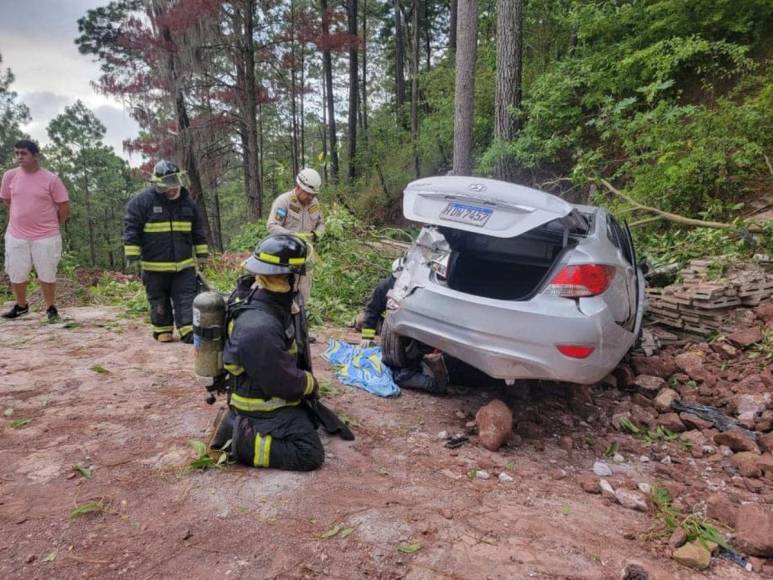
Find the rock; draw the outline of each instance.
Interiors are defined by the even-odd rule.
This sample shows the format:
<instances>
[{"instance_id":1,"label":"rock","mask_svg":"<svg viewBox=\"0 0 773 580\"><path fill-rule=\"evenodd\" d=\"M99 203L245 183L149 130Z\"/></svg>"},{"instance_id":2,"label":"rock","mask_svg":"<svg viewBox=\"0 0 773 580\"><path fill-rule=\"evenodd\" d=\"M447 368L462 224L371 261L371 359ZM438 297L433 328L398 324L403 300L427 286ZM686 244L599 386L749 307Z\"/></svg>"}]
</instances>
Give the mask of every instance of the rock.
<instances>
[{"instance_id":1,"label":"rock","mask_svg":"<svg viewBox=\"0 0 773 580\"><path fill-rule=\"evenodd\" d=\"M759 305L754 311L757 318L763 322L769 327L773 327L773 302L769 302Z\"/></svg>"},{"instance_id":2,"label":"rock","mask_svg":"<svg viewBox=\"0 0 773 580\"><path fill-rule=\"evenodd\" d=\"M442 508L440 511L441 516L449 520L453 519L454 515L454 513L452 509L448 508Z\"/></svg>"},{"instance_id":3,"label":"rock","mask_svg":"<svg viewBox=\"0 0 773 580\"><path fill-rule=\"evenodd\" d=\"M743 477L757 478L762 476L762 470L758 467L757 462L760 456L754 453L746 451L748 452L740 452L734 455L731 459L731 463Z\"/></svg>"},{"instance_id":4,"label":"rock","mask_svg":"<svg viewBox=\"0 0 773 580\"><path fill-rule=\"evenodd\" d=\"M650 580L650 574L644 566L643 564L636 562L631 562L625 567L621 576L621 580Z\"/></svg>"},{"instance_id":5,"label":"rock","mask_svg":"<svg viewBox=\"0 0 773 580\"><path fill-rule=\"evenodd\" d=\"M647 512L649 508L645 497L641 493L625 489L617 489L615 492L615 496L618 502L626 508L638 511Z\"/></svg>"},{"instance_id":6,"label":"rock","mask_svg":"<svg viewBox=\"0 0 773 580\"><path fill-rule=\"evenodd\" d=\"M685 441L689 443L694 447L702 447L706 442L706 438L701 431L695 430L691 430L685 432L681 434L680 438Z\"/></svg>"},{"instance_id":7,"label":"rock","mask_svg":"<svg viewBox=\"0 0 773 580\"><path fill-rule=\"evenodd\" d=\"M598 481L601 492L601 495L606 498L611 499L617 500L614 488L612 486L606 479L602 479Z\"/></svg>"},{"instance_id":8,"label":"rock","mask_svg":"<svg viewBox=\"0 0 773 580\"><path fill-rule=\"evenodd\" d=\"M639 393L634 393L631 398L632 404L637 405L646 409L654 408L654 401L651 399Z\"/></svg>"},{"instance_id":9,"label":"rock","mask_svg":"<svg viewBox=\"0 0 773 580\"><path fill-rule=\"evenodd\" d=\"M756 464L760 469L763 473L773 473L773 454L769 453L766 453L757 457Z\"/></svg>"},{"instance_id":10,"label":"rock","mask_svg":"<svg viewBox=\"0 0 773 580\"><path fill-rule=\"evenodd\" d=\"M646 455L642 455L639 457L639 461L642 463L648 463L650 462L650 458Z\"/></svg>"},{"instance_id":11,"label":"rock","mask_svg":"<svg viewBox=\"0 0 773 580\"><path fill-rule=\"evenodd\" d=\"M756 374L750 374L741 379L733 388L734 392L753 393L761 393L767 391L767 385L760 375Z\"/></svg>"},{"instance_id":12,"label":"rock","mask_svg":"<svg viewBox=\"0 0 773 580\"><path fill-rule=\"evenodd\" d=\"M559 438L559 447L569 452L573 449L574 443L572 438L568 436L563 436Z\"/></svg>"},{"instance_id":13,"label":"rock","mask_svg":"<svg viewBox=\"0 0 773 580\"><path fill-rule=\"evenodd\" d=\"M767 433L773 431L773 410L765 410L762 414L757 420L755 424L755 430L761 433Z\"/></svg>"},{"instance_id":14,"label":"rock","mask_svg":"<svg viewBox=\"0 0 773 580\"><path fill-rule=\"evenodd\" d=\"M750 413L756 415L761 415L766 409L773 399L773 395L767 391L762 393L748 393L736 395L732 398L732 402L738 415Z\"/></svg>"},{"instance_id":15,"label":"rock","mask_svg":"<svg viewBox=\"0 0 773 580\"><path fill-rule=\"evenodd\" d=\"M491 476L490 475L488 471L481 469L476 469L475 472L475 476L477 479L484 480L489 480Z\"/></svg>"},{"instance_id":16,"label":"rock","mask_svg":"<svg viewBox=\"0 0 773 580\"><path fill-rule=\"evenodd\" d=\"M746 451L750 451L759 454L760 451L756 443L744 432L739 429L732 429L718 434L714 436L714 442L718 445L726 445L735 452Z\"/></svg>"},{"instance_id":17,"label":"rock","mask_svg":"<svg viewBox=\"0 0 773 580\"><path fill-rule=\"evenodd\" d=\"M682 546L672 552L672 558L683 565L696 569L703 570L709 567L711 556L710 552L697 541L693 541Z\"/></svg>"},{"instance_id":18,"label":"rock","mask_svg":"<svg viewBox=\"0 0 773 580\"><path fill-rule=\"evenodd\" d=\"M755 327L746 328L738 330L727 336L727 339L741 347L748 347L762 340L762 333L760 328L755 326Z\"/></svg>"},{"instance_id":19,"label":"rock","mask_svg":"<svg viewBox=\"0 0 773 580\"><path fill-rule=\"evenodd\" d=\"M561 480L566 478L568 474L564 469L558 468L554 468L549 471L550 477L554 480Z\"/></svg>"},{"instance_id":20,"label":"rock","mask_svg":"<svg viewBox=\"0 0 773 580\"><path fill-rule=\"evenodd\" d=\"M640 491L646 495L649 496L651 492L651 485L648 483L644 482L640 482L637 486Z\"/></svg>"},{"instance_id":21,"label":"rock","mask_svg":"<svg viewBox=\"0 0 773 580\"><path fill-rule=\"evenodd\" d=\"M514 481L514 478L508 474L504 472L501 472L498 477L499 481L504 482L510 482Z\"/></svg>"},{"instance_id":22,"label":"rock","mask_svg":"<svg viewBox=\"0 0 773 580\"><path fill-rule=\"evenodd\" d=\"M615 453L612 458L612 461L615 463L620 464L625 462L625 459L623 455L619 453Z\"/></svg>"},{"instance_id":23,"label":"rock","mask_svg":"<svg viewBox=\"0 0 773 580\"><path fill-rule=\"evenodd\" d=\"M678 414L672 412L659 415L656 420L656 424L665 428L674 433L682 433L686 428Z\"/></svg>"},{"instance_id":24,"label":"rock","mask_svg":"<svg viewBox=\"0 0 773 580\"><path fill-rule=\"evenodd\" d=\"M469 421L465 424L465 428L469 430L474 429L476 426L476 421Z\"/></svg>"},{"instance_id":25,"label":"rock","mask_svg":"<svg viewBox=\"0 0 773 580\"><path fill-rule=\"evenodd\" d=\"M711 518L731 527L735 526L738 512L737 506L728 498L726 494L717 492L709 496L706 500L706 515Z\"/></svg>"},{"instance_id":26,"label":"rock","mask_svg":"<svg viewBox=\"0 0 773 580\"><path fill-rule=\"evenodd\" d=\"M687 532L682 527L677 527L669 538L668 543L669 547L675 549L680 547L687 542L688 536Z\"/></svg>"},{"instance_id":27,"label":"rock","mask_svg":"<svg viewBox=\"0 0 773 580\"><path fill-rule=\"evenodd\" d=\"M677 371L677 367L672 357L665 354L662 354L651 357L637 356L632 356L632 363L635 370L638 375L646 375L667 378Z\"/></svg>"},{"instance_id":28,"label":"rock","mask_svg":"<svg viewBox=\"0 0 773 580\"><path fill-rule=\"evenodd\" d=\"M31 554L26 557L25 562L26 564L30 564L34 562L36 558L36 556L35 554Z\"/></svg>"},{"instance_id":29,"label":"rock","mask_svg":"<svg viewBox=\"0 0 773 580\"><path fill-rule=\"evenodd\" d=\"M606 477L611 476L613 472L609 466L604 462L598 461L593 464L593 473L600 477Z\"/></svg>"},{"instance_id":30,"label":"rock","mask_svg":"<svg viewBox=\"0 0 773 580\"><path fill-rule=\"evenodd\" d=\"M698 380L703 380L707 377L707 372L704 367L704 361L702 356L695 352L686 352L678 355L673 359L679 369L688 375L691 379Z\"/></svg>"},{"instance_id":31,"label":"rock","mask_svg":"<svg viewBox=\"0 0 773 580\"><path fill-rule=\"evenodd\" d=\"M769 558L773 557L773 507L749 503L741 506L738 511L736 523L736 546L743 552L755 556Z\"/></svg>"},{"instance_id":32,"label":"rock","mask_svg":"<svg viewBox=\"0 0 773 580\"><path fill-rule=\"evenodd\" d=\"M593 494L597 494L601 493L601 489L599 485L599 482L596 477L590 474L582 474L577 476L577 480L581 487L585 492Z\"/></svg>"},{"instance_id":33,"label":"rock","mask_svg":"<svg viewBox=\"0 0 773 580\"><path fill-rule=\"evenodd\" d=\"M448 432L446 431L441 431L436 434L437 439L442 440L448 439Z\"/></svg>"},{"instance_id":34,"label":"rock","mask_svg":"<svg viewBox=\"0 0 773 580\"><path fill-rule=\"evenodd\" d=\"M650 429L655 428L655 415L654 413L645 409L638 405L632 405L631 412L631 420L637 425L646 427Z\"/></svg>"},{"instance_id":35,"label":"rock","mask_svg":"<svg viewBox=\"0 0 773 580\"><path fill-rule=\"evenodd\" d=\"M622 424L622 420L625 419L629 421L631 420L631 412L622 412L620 413L616 413L612 415L611 419L611 423L616 430L620 431L624 431Z\"/></svg>"},{"instance_id":36,"label":"rock","mask_svg":"<svg viewBox=\"0 0 773 580\"><path fill-rule=\"evenodd\" d=\"M676 400L681 399L679 393L669 388L664 388L656 396L654 401L656 410L662 413L667 413L671 411L671 404Z\"/></svg>"},{"instance_id":37,"label":"rock","mask_svg":"<svg viewBox=\"0 0 773 580\"><path fill-rule=\"evenodd\" d=\"M634 381L635 384L639 393L649 398L654 398L657 394L659 390L667 385L666 381L662 378L658 376L646 375L638 375Z\"/></svg>"},{"instance_id":38,"label":"rock","mask_svg":"<svg viewBox=\"0 0 773 580\"><path fill-rule=\"evenodd\" d=\"M466 419L467 415L462 411L461 410L457 410L454 414L459 419Z\"/></svg>"},{"instance_id":39,"label":"rock","mask_svg":"<svg viewBox=\"0 0 773 580\"><path fill-rule=\"evenodd\" d=\"M192 533L190 529L186 529L183 534L181 538L183 541L187 540L192 537Z\"/></svg>"},{"instance_id":40,"label":"rock","mask_svg":"<svg viewBox=\"0 0 773 580\"><path fill-rule=\"evenodd\" d=\"M701 418L693 414L684 412L679 414L679 416L682 421L688 428L702 430L709 429L713 427L712 423Z\"/></svg>"},{"instance_id":41,"label":"rock","mask_svg":"<svg viewBox=\"0 0 773 580\"><path fill-rule=\"evenodd\" d=\"M499 400L494 400L479 409L476 415L476 422L478 426L478 434L481 444L487 449L494 451L498 450L511 434L513 421L512 412L508 406L503 402Z\"/></svg>"}]
</instances>

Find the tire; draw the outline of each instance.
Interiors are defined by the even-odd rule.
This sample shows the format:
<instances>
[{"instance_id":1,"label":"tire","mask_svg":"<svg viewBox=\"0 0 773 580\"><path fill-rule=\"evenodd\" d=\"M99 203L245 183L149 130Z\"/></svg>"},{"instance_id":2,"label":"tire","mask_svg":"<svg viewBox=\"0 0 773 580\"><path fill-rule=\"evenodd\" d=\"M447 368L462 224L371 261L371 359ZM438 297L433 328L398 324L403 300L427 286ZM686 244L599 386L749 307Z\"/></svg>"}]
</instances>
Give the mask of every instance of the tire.
<instances>
[{"instance_id":1,"label":"tire","mask_svg":"<svg viewBox=\"0 0 773 580\"><path fill-rule=\"evenodd\" d=\"M382 361L391 367L400 368L408 368L414 365L418 360L415 356L416 350L413 339L401 336L394 331L391 326L388 315L384 320L381 331Z\"/></svg>"}]
</instances>

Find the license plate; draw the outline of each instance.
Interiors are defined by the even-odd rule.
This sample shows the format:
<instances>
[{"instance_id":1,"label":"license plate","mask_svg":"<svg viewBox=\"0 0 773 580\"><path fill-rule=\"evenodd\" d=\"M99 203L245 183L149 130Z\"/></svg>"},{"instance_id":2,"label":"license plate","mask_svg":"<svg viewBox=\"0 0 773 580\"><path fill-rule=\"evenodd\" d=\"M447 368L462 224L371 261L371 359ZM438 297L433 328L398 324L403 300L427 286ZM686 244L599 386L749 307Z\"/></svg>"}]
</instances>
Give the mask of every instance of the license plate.
<instances>
[{"instance_id":1,"label":"license plate","mask_svg":"<svg viewBox=\"0 0 773 580\"><path fill-rule=\"evenodd\" d=\"M464 223L480 227L484 226L495 211L491 208L487 208L456 202L450 202L441 212L439 217L444 220Z\"/></svg>"}]
</instances>

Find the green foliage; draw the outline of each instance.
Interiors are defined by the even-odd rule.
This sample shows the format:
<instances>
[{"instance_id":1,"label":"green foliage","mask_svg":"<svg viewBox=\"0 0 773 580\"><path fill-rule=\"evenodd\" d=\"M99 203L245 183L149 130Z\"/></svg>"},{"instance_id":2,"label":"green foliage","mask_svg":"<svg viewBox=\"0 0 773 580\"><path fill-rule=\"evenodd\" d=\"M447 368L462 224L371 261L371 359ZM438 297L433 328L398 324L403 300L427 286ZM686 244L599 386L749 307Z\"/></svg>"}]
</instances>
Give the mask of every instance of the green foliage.
<instances>
[{"instance_id":1,"label":"green foliage","mask_svg":"<svg viewBox=\"0 0 773 580\"><path fill-rule=\"evenodd\" d=\"M107 274L100 278L98 285L88 288L89 302L100 305L120 305L125 307L127 315L131 317L142 317L147 316L149 307L143 285L140 280L125 281L117 281Z\"/></svg>"},{"instance_id":2,"label":"green foliage","mask_svg":"<svg viewBox=\"0 0 773 580\"><path fill-rule=\"evenodd\" d=\"M228 453L226 450L230 445L230 439L226 444L221 451L216 460L210 453L205 443L196 439L190 439L189 444L194 450L196 454L196 458L189 464L189 468L204 471L213 468L219 468L226 464L228 457Z\"/></svg>"},{"instance_id":3,"label":"green foliage","mask_svg":"<svg viewBox=\"0 0 773 580\"><path fill-rule=\"evenodd\" d=\"M650 494L650 499L655 509L656 515L661 521L663 529L663 535L670 535L676 528L681 527L687 532L689 542L697 540L703 544L711 542L727 549L731 548L728 542L711 521L701 517L697 514L686 515L677 510L673 505L672 499L667 489L659 485L654 485Z\"/></svg>"},{"instance_id":4,"label":"green foliage","mask_svg":"<svg viewBox=\"0 0 773 580\"><path fill-rule=\"evenodd\" d=\"M90 501L80 505L70 512L69 517L70 519L74 519L91 514L98 514L104 512L107 506L104 500L100 498L99 500Z\"/></svg>"}]
</instances>

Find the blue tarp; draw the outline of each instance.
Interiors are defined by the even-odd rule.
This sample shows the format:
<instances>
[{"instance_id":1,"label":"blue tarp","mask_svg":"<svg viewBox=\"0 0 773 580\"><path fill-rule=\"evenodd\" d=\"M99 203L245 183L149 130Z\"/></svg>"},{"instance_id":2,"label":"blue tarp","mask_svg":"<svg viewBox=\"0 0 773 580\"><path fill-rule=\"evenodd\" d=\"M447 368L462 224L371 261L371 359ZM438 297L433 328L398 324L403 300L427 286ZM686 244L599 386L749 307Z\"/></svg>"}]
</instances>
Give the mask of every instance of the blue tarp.
<instances>
[{"instance_id":1,"label":"blue tarp","mask_svg":"<svg viewBox=\"0 0 773 580\"><path fill-rule=\"evenodd\" d=\"M361 348L340 340L329 339L327 349L322 355L334 368L336 376L341 383L357 387L382 397L391 397L400 395L400 389L394 382L390 368L381 361L381 348L377 346Z\"/></svg>"}]
</instances>

